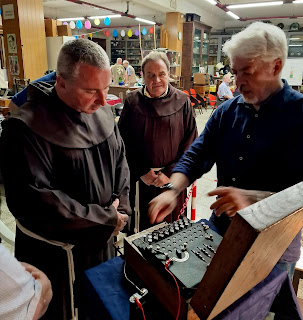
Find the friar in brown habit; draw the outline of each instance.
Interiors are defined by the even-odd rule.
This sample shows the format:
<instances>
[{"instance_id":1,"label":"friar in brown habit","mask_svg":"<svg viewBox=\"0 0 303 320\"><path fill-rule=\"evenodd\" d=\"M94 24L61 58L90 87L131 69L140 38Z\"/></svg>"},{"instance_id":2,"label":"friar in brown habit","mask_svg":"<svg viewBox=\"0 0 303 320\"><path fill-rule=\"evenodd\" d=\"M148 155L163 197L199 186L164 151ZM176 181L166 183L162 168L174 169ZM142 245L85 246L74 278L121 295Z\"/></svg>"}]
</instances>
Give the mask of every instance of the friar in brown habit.
<instances>
[{"instance_id":1,"label":"friar in brown habit","mask_svg":"<svg viewBox=\"0 0 303 320\"><path fill-rule=\"evenodd\" d=\"M53 246L54 241L75 245L72 249L76 279L74 288L76 308L79 305L79 319L86 319L85 296L81 281L83 270L94 266L114 256L113 246L113 237L126 225L130 211L128 198L129 186L129 171L125 156L124 146L110 109L106 104L106 97L111 78L109 60L104 50L92 41L80 39L65 43L61 49L58 59L56 84L38 82L30 85L28 100L15 115L5 121L1 141L1 164L9 209L18 221L15 252L18 260L31 263L46 273L51 281L53 289L53 299L43 319L59 320L71 318L69 277L66 252L59 246Z\"/></svg>"},{"instance_id":2,"label":"friar in brown habit","mask_svg":"<svg viewBox=\"0 0 303 320\"><path fill-rule=\"evenodd\" d=\"M197 129L192 107L187 95L169 84L169 61L164 53L152 52L143 59L142 66L145 86L128 94L125 103L118 126L126 147L126 154L131 176L131 183L130 198L132 207L134 207L136 189L135 185L139 180L140 225L139 230L145 229L151 225L147 216L148 203L163 190L159 188L168 183L173 168L180 158L197 136ZM171 221L177 218L186 197L186 191L179 195L177 208L166 220Z\"/></svg>"}]
</instances>

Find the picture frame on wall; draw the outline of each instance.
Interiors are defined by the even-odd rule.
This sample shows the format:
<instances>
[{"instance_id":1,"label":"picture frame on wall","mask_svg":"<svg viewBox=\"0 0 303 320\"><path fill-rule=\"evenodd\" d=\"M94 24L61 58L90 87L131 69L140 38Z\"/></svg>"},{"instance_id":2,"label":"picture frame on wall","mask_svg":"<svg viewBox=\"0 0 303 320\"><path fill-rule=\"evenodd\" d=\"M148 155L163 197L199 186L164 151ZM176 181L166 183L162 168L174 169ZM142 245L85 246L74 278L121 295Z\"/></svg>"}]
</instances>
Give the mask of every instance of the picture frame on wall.
<instances>
[{"instance_id":1,"label":"picture frame on wall","mask_svg":"<svg viewBox=\"0 0 303 320\"><path fill-rule=\"evenodd\" d=\"M16 34L7 34L8 53L10 54L17 53L17 47L16 38Z\"/></svg>"}]
</instances>

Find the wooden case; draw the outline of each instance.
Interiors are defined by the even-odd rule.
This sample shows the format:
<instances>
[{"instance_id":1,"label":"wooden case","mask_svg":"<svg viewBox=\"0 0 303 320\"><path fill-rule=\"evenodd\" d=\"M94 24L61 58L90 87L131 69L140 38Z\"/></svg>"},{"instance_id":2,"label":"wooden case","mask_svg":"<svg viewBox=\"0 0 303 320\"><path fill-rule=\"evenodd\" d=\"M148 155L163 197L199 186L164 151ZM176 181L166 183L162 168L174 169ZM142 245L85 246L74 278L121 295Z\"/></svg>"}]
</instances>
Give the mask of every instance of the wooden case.
<instances>
[{"instance_id":1,"label":"wooden case","mask_svg":"<svg viewBox=\"0 0 303 320\"><path fill-rule=\"evenodd\" d=\"M212 319L268 276L271 271L291 242L303 226L303 182L284 190L242 210L235 216L207 270L191 300L186 302L181 296L180 319ZM150 263L144 259L132 242L144 232L149 233L150 229L124 239L124 243L126 264L132 268L149 289L172 315L176 317L178 299L176 288L169 285L160 272ZM158 229L163 224L153 227Z\"/></svg>"}]
</instances>

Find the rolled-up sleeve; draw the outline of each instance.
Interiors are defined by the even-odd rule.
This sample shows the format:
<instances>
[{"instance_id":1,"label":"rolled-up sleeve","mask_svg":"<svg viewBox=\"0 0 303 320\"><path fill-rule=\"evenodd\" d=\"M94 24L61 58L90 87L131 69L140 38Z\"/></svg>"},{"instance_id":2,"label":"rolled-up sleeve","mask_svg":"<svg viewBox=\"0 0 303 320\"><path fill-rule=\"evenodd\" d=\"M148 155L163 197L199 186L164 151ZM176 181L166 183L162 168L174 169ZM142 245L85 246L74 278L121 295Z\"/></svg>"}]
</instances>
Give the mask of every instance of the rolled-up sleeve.
<instances>
[{"instance_id":1,"label":"rolled-up sleeve","mask_svg":"<svg viewBox=\"0 0 303 320\"><path fill-rule=\"evenodd\" d=\"M24 267L12 256L8 249L1 245L0 246L0 315L0 319L12 320L21 319L32 319L35 313L41 294L41 286L39 281L35 280L30 273L26 271Z\"/></svg>"}]
</instances>

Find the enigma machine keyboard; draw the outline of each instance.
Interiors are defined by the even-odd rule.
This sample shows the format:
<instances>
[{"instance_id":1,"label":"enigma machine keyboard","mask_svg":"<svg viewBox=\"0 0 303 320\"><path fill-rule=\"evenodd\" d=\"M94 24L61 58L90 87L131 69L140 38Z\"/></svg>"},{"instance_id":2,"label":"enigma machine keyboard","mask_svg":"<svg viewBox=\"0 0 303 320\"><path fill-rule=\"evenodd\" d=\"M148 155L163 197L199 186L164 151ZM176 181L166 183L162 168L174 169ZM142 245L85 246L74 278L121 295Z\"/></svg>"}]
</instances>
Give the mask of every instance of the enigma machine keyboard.
<instances>
[{"instance_id":1,"label":"enigma machine keyboard","mask_svg":"<svg viewBox=\"0 0 303 320\"><path fill-rule=\"evenodd\" d=\"M164 269L165 261L172 260L168 266L168 270L172 272L178 281L182 295L190 297L202 279L222 239L222 237L212 230L204 222L200 223L193 223L184 216L178 220L159 229L154 230L133 241L133 243L141 253L145 259L149 261L159 269L163 269L163 274L167 274Z\"/></svg>"}]
</instances>

